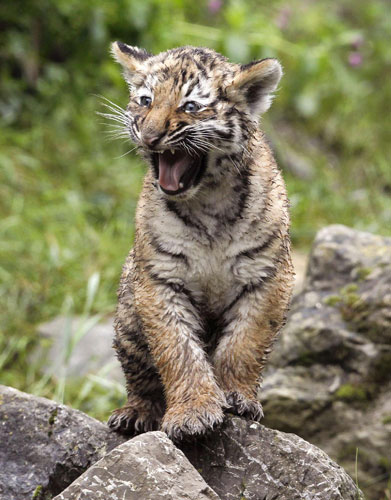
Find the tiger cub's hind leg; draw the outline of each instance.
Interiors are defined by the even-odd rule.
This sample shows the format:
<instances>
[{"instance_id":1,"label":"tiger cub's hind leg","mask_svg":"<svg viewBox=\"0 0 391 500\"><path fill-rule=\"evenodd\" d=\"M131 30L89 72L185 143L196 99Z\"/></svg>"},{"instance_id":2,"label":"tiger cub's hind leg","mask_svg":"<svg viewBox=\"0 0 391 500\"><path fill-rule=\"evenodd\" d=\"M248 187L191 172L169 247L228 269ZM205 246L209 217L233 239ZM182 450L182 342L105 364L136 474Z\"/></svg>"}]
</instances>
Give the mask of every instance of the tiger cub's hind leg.
<instances>
[{"instance_id":1,"label":"tiger cub's hind leg","mask_svg":"<svg viewBox=\"0 0 391 500\"><path fill-rule=\"evenodd\" d=\"M114 343L118 358L121 363L126 380L126 385L128 397L124 406L113 411L108 423L109 427L118 432L129 435L135 435L145 432L159 429L165 410L165 401L163 389L159 376L152 362L147 345L141 335L136 332L128 333L122 333L119 327Z\"/></svg>"}]
</instances>

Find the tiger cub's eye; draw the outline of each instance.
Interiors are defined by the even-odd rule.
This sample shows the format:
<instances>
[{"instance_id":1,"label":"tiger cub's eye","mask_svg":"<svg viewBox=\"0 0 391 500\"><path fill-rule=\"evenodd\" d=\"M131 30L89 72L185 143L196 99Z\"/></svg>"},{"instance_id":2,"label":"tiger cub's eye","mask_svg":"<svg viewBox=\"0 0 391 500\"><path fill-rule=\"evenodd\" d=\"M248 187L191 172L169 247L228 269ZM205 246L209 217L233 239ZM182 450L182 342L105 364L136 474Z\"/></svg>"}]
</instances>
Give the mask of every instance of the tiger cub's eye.
<instances>
[{"instance_id":1,"label":"tiger cub's eye","mask_svg":"<svg viewBox=\"0 0 391 500\"><path fill-rule=\"evenodd\" d=\"M152 101L151 97L145 96L141 96L140 99L140 104L143 106L149 107L150 106Z\"/></svg>"},{"instance_id":2,"label":"tiger cub's eye","mask_svg":"<svg viewBox=\"0 0 391 500\"><path fill-rule=\"evenodd\" d=\"M187 112L196 112L200 110L201 106L201 105L195 102L191 101L188 102L183 105L183 109Z\"/></svg>"}]
</instances>

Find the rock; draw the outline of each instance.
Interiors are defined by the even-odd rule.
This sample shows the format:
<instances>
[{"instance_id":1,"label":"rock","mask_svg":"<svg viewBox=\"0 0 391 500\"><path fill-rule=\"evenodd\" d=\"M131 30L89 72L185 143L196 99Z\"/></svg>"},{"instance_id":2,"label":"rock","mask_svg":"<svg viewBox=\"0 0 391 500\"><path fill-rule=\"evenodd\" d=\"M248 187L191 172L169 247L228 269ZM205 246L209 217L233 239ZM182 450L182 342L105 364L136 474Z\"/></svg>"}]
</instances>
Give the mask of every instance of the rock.
<instances>
[{"instance_id":1,"label":"rock","mask_svg":"<svg viewBox=\"0 0 391 500\"><path fill-rule=\"evenodd\" d=\"M37 500L48 499L62 491L92 464L103 457L108 452L126 439L112 432L103 424L80 412L46 399L29 395L8 387L0 386L0 498L10 500L31 500L35 492Z\"/></svg>"},{"instance_id":2,"label":"rock","mask_svg":"<svg viewBox=\"0 0 391 500\"><path fill-rule=\"evenodd\" d=\"M362 498L361 493L346 472L319 449L296 436L269 429L258 423L235 417L229 417L222 427L209 436L194 443L183 444L181 448L190 461L210 486L225 500L236 500L240 499L253 500L294 500L298 499L319 500L358 500Z\"/></svg>"},{"instance_id":3,"label":"rock","mask_svg":"<svg viewBox=\"0 0 391 500\"><path fill-rule=\"evenodd\" d=\"M313 290L335 290L349 283L364 283L383 275L385 270L388 277L391 269L391 239L365 232L358 231L341 225L332 225L324 228L318 232L314 242L309 261L306 284L306 288Z\"/></svg>"},{"instance_id":4,"label":"rock","mask_svg":"<svg viewBox=\"0 0 391 500\"><path fill-rule=\"evenodd\" d=\"M115 352L112 345L114 335L113 318L111 317L101 322L92 317L83 320L81 317L68 318L64 316L60 316L38 326L38 333L49 340L51 344L48 354L48 362L44 369L47 373L56 375L58 368L64 365L63 355L68 351L67 345L70 341L75 342L67 367L67 376L78 377L91 373L96 373L104 371L103 376L109 380L124 383L124 377L119 363L115 356ZM40 346L36 357L42 358L42 347Z\"/></svg>"},{"instance_id":5,"label":"rock","mask_svg":"<svg viewBox=\"0 0 391 500\"><path fill-rule=\"evenodd\" d=\"M295 271L295 277L294 288L293 293L296 294L302 291L306 270L308 258L308 254L302 251L293 249L292 254L292 259Z\"/></svg>"},{"instance_id":6,"label":"rock","mask_svg":"<svg viewBox=\"0 0 391 500\"><path fill-rule=\"evenodd\" d=\"M150 432L141 435L119 446L91 467L54 500L72 500L76 498L80 500L105 500L109 498L124 500L157 500L161 499L170 500L219 500L218 496L206 483L182 453L169 439L163 432Z\"/></svg>"},{"instance_id":7,"label":"rock","mask_svg":"<svg viewBox=\"0 0 391 500\"><path fill-rule=\"evenodd\" d=\"M391 239L353 230L342 226L331 226L321 230L316 237L311 253L303 291L294 298L288 321L270 358L260 396L263 402L266 425L283 431L294 432L325 450L353 475L356 467L356 448L359 447L358 477L373 484L363 489L369 498L378 498L379 492L385 489L387 474L391 465L390 445L391 441L391 426L382 423L391 415L384 402L391 398Z\"/></svg>"},{"instance_id":8,"label":"rock","mask_svg":"<svg viewBox=\"0 0 391 500\"><path fill-rule=\"evenodd\" d=\"M125 500L130 499L202 499L292 500L299 499L358 500L362 497L351 478L322 451L298 437L266 428L260 424L228 415L223 426L204 438L181 444L182 452L161 432L146 433L127 442L124 438L108 430L106 426L79 412L45 399L28 395L0 385L1 450L0 455L0 497L9 500L50 500L55 494L57 500L75 499L96 500L109 498Z\"/></svg>"},{"instance_id":9,"label":"rock","mask_svg":"<svg viewBox=\"0 0 391 500\"><path fill-rule=\"evenodd\" d=\"M356 461L356 453L358 449L358 477L359 483L366 491L368 499L380 499L385 500L384 492L388 487L388 493L390 486L391 454L390 450L391 440L391 384L389 384L374 401L372 406L367 407L364 416L361 411L351 407L346 412L346 405L340 403L339 412L335 411L336 418L341 418L345 425L343 429L329 440L323 440L322 446L326 452L333 454L340 463L344 463L349 469L351 474L355 474L354 469Z\"/></svg>"}]
</instances>

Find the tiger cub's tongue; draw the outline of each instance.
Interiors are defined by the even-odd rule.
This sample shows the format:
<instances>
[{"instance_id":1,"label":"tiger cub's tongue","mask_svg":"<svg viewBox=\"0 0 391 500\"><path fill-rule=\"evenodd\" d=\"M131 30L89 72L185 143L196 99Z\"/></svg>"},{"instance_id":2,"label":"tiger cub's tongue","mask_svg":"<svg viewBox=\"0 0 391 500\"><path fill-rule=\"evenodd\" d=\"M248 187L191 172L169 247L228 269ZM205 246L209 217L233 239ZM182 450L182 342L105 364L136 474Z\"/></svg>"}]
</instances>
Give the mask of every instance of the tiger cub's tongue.
<instances>
[{"instance_id":1,"label":"tiger cub's tongue","mask_svg":"<svg viewBox=\"0 0 391 500\"><path fill-rule=\"evenodd\" d=\"M159 155L159 184L165 190L174 192L180 189L179 185L181 178L189 166L190 160L189 155L182 151L175 151L173 154L168 150Z\"/></svg>"}]
</instances>

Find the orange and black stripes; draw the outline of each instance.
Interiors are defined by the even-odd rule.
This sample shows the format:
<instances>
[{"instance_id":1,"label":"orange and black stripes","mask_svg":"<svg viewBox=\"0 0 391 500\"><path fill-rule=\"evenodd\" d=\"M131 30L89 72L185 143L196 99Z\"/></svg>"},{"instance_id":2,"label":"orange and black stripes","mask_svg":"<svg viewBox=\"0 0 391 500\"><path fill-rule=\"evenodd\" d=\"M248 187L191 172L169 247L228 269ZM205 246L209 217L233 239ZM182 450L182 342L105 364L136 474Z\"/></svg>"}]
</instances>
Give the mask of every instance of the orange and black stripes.
<instances>
[{"instance_id":1,"label":"orange and black stripes","mask_svg":"<svg viewBox=\"0 0 391 500\"><path fill-rule=\"evenodd\" d=\"M124 407L114 411L109 423L112 429L133 434L159 428L175 439L200 435L220 424L227 410L258 421L263 415L262 408L256 397L263 366L285 319L291 293L293 272L290 256L288 203L284 184L264 135L258 129L258 114L267 110L282 73L279 63L273 58L242 65L229 63L226 58L206 48L180 47L155 56L135 47L115 42L112 53L122 66L130 89L130 103L118 119L124 126L149 165L137 208L134 246L124 266L118 296L114 345L125 375L128 399ZM178 187L167 192L168 180Z\"/></svg>"}]
</instances>

